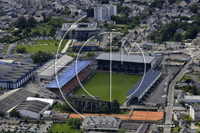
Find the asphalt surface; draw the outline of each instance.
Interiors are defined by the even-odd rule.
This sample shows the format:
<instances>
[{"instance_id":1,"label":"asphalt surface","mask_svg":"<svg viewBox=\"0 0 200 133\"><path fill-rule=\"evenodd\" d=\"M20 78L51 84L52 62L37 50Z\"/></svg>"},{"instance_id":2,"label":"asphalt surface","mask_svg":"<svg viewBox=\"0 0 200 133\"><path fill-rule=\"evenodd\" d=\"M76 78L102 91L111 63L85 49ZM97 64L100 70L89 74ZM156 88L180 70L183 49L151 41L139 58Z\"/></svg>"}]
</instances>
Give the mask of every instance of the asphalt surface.
<instances>
[{"instance_id":1,"label":"asphalt surface","mask_svg":"<svg viewBox=\"0 0 200 133\"><path fill-rule=\"evenodd\" d=\"M166 113L165 124L172 124L172 112L174 100L173 96L174 98L174 86L176 83L186 72L185 70L189 67L189 65L192 61L193 60L197 58L196 56L199 54L197 50L196 52L198 53L193 53L192 57L193 56L195 55L195 57L191 58L191 60L186 64L175 78L171 83L169 86L168 97L168 102L169 104L166 108ZM171 132L171 128L164 128L164 133L169 133Z\"/></svg>"}]
</instances>

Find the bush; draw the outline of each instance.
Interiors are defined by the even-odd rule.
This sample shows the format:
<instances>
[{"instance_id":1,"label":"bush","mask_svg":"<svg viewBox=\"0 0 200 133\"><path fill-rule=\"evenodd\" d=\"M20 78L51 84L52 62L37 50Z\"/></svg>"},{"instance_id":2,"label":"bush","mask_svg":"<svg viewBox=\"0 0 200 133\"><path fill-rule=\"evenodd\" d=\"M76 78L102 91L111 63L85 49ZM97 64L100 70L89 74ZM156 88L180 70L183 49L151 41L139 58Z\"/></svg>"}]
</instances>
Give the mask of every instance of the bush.
<instances>
[{"instance_id":1,"label":"bush","mask_svg":"<svg viewBox=\"0 0 200 133\"><path fill-rule=\"evenodd\" d=\"M26 47L20 47L16 49L17 53L22 53L26 52Z\"/></svg>"}]
</instances>

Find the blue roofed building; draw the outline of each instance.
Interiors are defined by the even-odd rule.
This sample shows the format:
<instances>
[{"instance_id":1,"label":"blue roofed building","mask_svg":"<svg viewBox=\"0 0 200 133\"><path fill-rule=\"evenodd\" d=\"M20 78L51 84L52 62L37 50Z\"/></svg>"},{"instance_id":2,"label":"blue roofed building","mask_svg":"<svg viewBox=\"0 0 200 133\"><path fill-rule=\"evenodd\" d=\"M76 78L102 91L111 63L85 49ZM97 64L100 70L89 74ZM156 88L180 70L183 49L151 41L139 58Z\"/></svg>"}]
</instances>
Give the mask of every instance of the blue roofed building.
<instances>
[{"instance_id":1,"label":"blue roofed building","mask_svg":"<svg viewBox=\"0 0 200 133\"><path fill-rule=\"evenodd\" d=\"M61 89L65 96L69 94L73 91L80 86L79 80L81 82L90 76L93 72L93 70L87 67L91 62L92 61L78 61L74 64L64 72L56 79L51 82L46 88L53 92L54 93L58 96L61 96L59 91L59 87Z\"/></svg>"},{"instance_id":2,"label":"blue roofed building","mask_svg":"<svg viewBox=\"0 0 200 133\"><path fill-rule=\"evenodd\" d=\"M153 70L148 70L145 74L132 88L126 95L127 96L131 96L132 98L136 98L139 102L142 98L154 84L157 80L161 77L162 73L161 71L155 71L157 70L151 71Z\"/></svg>"}]
</instances>

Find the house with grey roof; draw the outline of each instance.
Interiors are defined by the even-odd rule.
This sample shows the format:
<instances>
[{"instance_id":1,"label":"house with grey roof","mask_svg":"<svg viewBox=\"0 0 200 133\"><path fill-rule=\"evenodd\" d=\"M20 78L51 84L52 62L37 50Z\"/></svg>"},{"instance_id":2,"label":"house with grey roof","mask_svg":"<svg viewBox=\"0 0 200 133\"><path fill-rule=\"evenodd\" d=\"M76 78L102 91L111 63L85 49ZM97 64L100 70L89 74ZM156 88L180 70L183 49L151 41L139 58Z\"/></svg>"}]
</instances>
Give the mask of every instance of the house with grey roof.
<instances>
[{"instance_id":1,"label":"house with grey roof","mask_svg":"<svg viewBox=\"0 0 200 133\"><path fill-rule=\"evenodd\" d=\"M112 117L98 116L89 116L85 117L80 128L82 129L80 130L83 130L87 132L92 131L97 131L112 132L118 132L121 122L121 119L116 117Z\"/></svg>"}]
</instances>

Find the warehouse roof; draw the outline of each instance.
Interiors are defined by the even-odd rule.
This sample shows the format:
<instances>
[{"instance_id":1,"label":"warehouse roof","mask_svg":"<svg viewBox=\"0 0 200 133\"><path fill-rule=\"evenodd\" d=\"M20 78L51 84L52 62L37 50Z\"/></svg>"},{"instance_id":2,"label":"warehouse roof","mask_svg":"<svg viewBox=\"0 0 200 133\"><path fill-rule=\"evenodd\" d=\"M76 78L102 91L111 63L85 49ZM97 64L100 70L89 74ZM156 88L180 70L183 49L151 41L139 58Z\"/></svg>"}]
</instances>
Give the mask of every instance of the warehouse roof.
<instances>
[{"instance_id":1,"label":"warehouse roof","mask_svg":"<svg viewBox=\"0 0 200 133\"><path fill-rule=\"evenodd\" d=\"M3 64L7 63L11 64L15 62L16 61L12 60L0 59L0 63Z\"/></svg>"},{"instance_id":2,"label":"warehouse roof","mask_svg":"<svg viewBox=\"0 0 200 133\"><path fill-rule=\"evenodd\" d=\"M81 71L92 62L88 61L77 61L77 66L76 63L71 66L71 67L61 74L61 75L58 79L60 88L61 88L73 78ZM52 81L53 82L49 84L46 88L59 88L57 84L57 80L55 79L56 80ZM76 67L78 68L75 68Z\"/></svg>"},{"instance_id":3,"label":"warehouse roof","mask_svg":"<svg viewBox=\"0 0 200 133\"><path fill-rule=\"evenodd\" d=\"M144 78L144 80L143 77L138 81L126 95L126 96L130 96L131 95L133 97L139 97L146 89L162 72L158 71L154 70L156 71L149 70L145 73ZM141 86L139 86L140 84L141 82ZM143 83L142 80L142 78L143 79Z\"/></svg>"},{"instance_id":4,"label":"warehouse roof","mask_svg":"<svg viewBox=\"0 0 200 133\"><path fill-rule=\"evenodd\" d=\"M55 73L55 64L56 64L56 72L57 72L65 66L74 59L72 57L67 55L63 55L62 57L56 60L56 63L55 62L54 64L54 60L51 65L46 67L39 75L42 76L53 76Z\"/></svg>"},{"instance_id":5,"label":"warehouse roof","mask_svg":"<svg viewBox=\"0 0 200 133\"><path fill-rule=\"evenodd\" d=\"M5 80L16 81L16 80L21 78L22 77L26 74L30 72L31 71L36 69L38 65L34 64L27 63L23 62L24 63L18 63L17 66L12 66L8 65L0 64L0 70L4 70L2 71L0 71L0 80Z\"/></svg>"},{"instance_id":6,"label":"warehouse roof","mask_svg":"<svg viewBox=\"0 0 200 133\"><path fill-rule=\"evenodd\" d=\"M6 112L17 105L23 101L27 99L27 97L34 96L35 94L27 90L19 88L19 89L12 90L0 96L0 110L4 112Z\"/></svg>"},{"instance_id":7,"label":"warehouse roof","mask_svg":"<svg viewBox=\"0 0 200 133\"><path fill-rule=\"evenodd\" d=\"M129 62L140 63L144 63L144 60L142 55L134 55L120 54L112 53L111 57L112 59L112 61L118 61ZM97 58L96 56L96 60L110 60L110 53L104 53L100 54ZM149 56L145 56L145 59L146 63L150 63L157 57Z\"/></svg>"},{"instance_id":8,"label":"warehouse roof","mask_svg":"<svg viewBox=\"0 0 200 133\"><path fill-rule=\"evenodd\" d=\"M39 113L46 107L50 104L48 103L36 100L32 100L34 101L24 101L18 105L15 109L18 110L27 110L32 112Z\"/></svg>"},{"instance_id":9,"label":"warehouse roof","mask_svg":"<svg viewBox=\"0 0 200 133\"><path fill-rule=\"evenodd\" d=\"M55 102L55 100L53 99L49 99L41 98L29 97L25 100L28 101L35 101L35 100L44 102L48 103L52 106Z\"/></svg>"}]
</instances>

